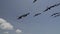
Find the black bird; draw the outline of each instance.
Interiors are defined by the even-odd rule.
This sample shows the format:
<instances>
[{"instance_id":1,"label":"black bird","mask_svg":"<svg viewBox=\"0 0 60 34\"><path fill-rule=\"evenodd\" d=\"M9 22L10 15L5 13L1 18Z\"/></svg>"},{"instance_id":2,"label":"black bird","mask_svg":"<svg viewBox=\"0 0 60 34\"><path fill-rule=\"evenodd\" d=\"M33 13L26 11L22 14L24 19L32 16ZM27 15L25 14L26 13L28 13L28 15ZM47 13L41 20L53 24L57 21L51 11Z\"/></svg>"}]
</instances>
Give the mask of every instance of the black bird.
<instances>
[{"instance_id":1,"label":"black bird","mask_svg":"<svg viewBox=\"0 0 60 34\"><path fill-rule=\"evenodd\" d=\"M49 10L54 7L56 6L54 5L49 7L45 10L43 11L45 12Z\"/></svg>"},{"instance_id":2,"label":"black bird","mask_svg":"<svg viewBox=\"0 0 60 34\"><path fill-rule=\"evenodd\" d=\"M40 15L42 13L38 13L34 15L34 17Z\"/></svg>"},{"instance_id":3,"label":"black bird","mask_svg":"<svg viewBox=\"0 0 60 34\"><path fill-rule=\"evenodd\" d=\"M50 16L53 16L58 14L60 13L55 13Z\"/></svg>"},{"instance_id":4,"label":"black bird","mask_svg":"<svg viewBox=\"0 0 60 34\"><path fill-rule=\"evenodd\" d=\"M34 3L38 0L34 0L33 3Z\"/></svg>"},{"instance_id":5,"label":"black bird","mask_svg":"<svg viewBox=\"0 0 60 34\"><path fill-rule=\"evenodd\" d=\"M52 8L60 5L60 3L53 5L44 10L43 12L45 12L51 9Z\"/></svg>"},{"instance_id":6,"label":"black bird","mask_svg":"<svg viewBox=\"0 0 60 34\"><path fill-rule=\"evenodd\" d=\"M53 14L50 16L58 17L56 16L60 16L60 12L58 12Z\"/></svg>"},{"instance_id":7,"label":"black bird","mask_svg":"<svg viewBox=\"0 0 60 34\"><path fill-rule=\"evenodd\" d=\"M22 14L19 18L18 16L18 19L23 19L21 18L25 17L31 13L27 13L23 15Z\"/></svg>"}]
</instances>

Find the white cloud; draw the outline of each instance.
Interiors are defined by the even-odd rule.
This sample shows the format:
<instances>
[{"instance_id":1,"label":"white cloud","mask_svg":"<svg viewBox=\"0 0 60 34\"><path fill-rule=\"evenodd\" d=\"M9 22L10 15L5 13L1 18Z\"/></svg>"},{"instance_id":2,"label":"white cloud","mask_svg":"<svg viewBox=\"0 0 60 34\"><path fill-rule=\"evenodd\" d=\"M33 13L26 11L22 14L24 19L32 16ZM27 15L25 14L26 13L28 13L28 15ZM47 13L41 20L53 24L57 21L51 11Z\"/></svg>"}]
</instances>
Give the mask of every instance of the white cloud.
<instances>
[{"instance_id":1,"label":"white cloud","mask_svg":"<svg viewBox=\"0 0 60 34\"><path fill-rule=\"evenodd\" d=\"M4 34L9 34L9 32L4 32Z\"/></svg>"},{"instance_id":2,"label":"white cloud","mask_svg":"<svg viewBox=\"0 0 60 34\"><path fill-rule=\"evenodd\" d=\"M12 30L13 28L13 26L8 22L2 18L0 18L0 27L1 29Z\"/></svg>"},{"instance_id":3,"label":"white cloud","mask_svg":"<svg viewBox=\"0 0 60 34\"><path fill-rule=\"evenodd\" d=\"M22 31L19 29L17 29L16 32L18 34L20 34Z\"/></svg>"},{"instance_id":4,"label":"white cloud","mask_svg":"<svg viewBox=\"0 0 60 34\"><path fill-rule=\"evenodd\" d=\"M0 18L0 29L6 30L10 31L8 30L13 30L14 29L15 30L13 26L8 22L4 19L2 18ZM22 31L19 29L18 28L15 32L18 34L20 34ZM9 34L9 32L2 32L5 34Z\"/></svg>"}]
</instances>

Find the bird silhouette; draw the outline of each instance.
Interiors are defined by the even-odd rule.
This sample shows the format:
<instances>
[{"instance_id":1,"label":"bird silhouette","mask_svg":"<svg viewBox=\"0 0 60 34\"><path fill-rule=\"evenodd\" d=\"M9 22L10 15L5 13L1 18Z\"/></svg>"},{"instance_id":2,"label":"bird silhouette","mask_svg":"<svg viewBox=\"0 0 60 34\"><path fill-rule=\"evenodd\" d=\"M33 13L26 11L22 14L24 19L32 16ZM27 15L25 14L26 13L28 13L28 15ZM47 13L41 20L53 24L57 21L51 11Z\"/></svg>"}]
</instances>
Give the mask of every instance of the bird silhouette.
<instances>
[{"instance_id":1,"label":"bird silhouette","mask_svg":"<svg viewBox=\"0 0 60 34\"><path fill-rule=\"evenodd\" d=\"M34 3L38 0L34 0L33 3Z\"/></svg>"},{"instance_id":2,"label":"bird silhouette","mask_svg":"<svg viewBox=\"0 0 60 34\"><path fill-rule=\"evenodd\" d=\"M22 14L19 18L18 16L18 19L22 19L22 18L27 16L31 13L27 13L23 15Z\"/></svg>"},{"instance_id":3,"label":"bird silhouette","mask_svg":"<svg viewBox=\"0 0 60 34\"><path fill-rule=\"evenodd\" d=\"M58 12L51 15L52 16L56 17L60 16L60 12Z\"/></svg>"},{"instance_id":4,"label":"bird silhouette","mask_svg":"<svg viewBox=\"0 0 60 34\"><path fill-rule=\"evenodd\" d=\"M43 12L45 12L49 10L54 7L56 6L54 5L52 6L51 6L44 10Z\"/></svg>"},{"instance_id":5,"label":"bird silhouette","mask_svg":"<svg viewBox=\"0 0 60 34\"><path fill-rule=\"evenodd\" d=\"M53 5L44 10L43 12L45 12L49 10L54 7L56 7L60 5L60 3Z\"/></svg>"},{"instance_id":6,"label":"bird silhouette","mask_svg":"<svg viewBox=\"0 0 60 34\"><path fill-rule=\"evenodd\" d=\"M60 13L55 13L50 16L53 16L58 14Z\"/></svg>"},{"instance_id":7,"label":"bird silhouette","mask_svg":"<svg viewBox=\"0 0 60 34\"><path fill-rule=\"evenodd\" d=\"M34 15L34 17L40 15L42 13L38 13Z\"/></svg>"}]
</instances>

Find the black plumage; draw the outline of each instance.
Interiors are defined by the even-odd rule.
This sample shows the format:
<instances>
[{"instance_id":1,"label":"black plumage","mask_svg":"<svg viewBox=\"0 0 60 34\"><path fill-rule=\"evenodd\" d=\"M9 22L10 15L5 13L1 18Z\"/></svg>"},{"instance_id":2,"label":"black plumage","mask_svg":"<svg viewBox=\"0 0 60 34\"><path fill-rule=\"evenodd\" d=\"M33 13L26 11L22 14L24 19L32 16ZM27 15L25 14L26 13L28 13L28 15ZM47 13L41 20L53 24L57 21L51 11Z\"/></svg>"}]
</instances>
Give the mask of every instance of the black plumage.
<instances>
[{"instance_id":1,"label":"black plumage","mask_svg":"<svg viewBox=\"0 0 60 34\"><path fill-rule=\"evenodd\" d=\"M31 13L27 13L23 15L22 14L19 18L18 16L18 19L22 19L22 18L27 16Z\"/></svg>"},{"instance_id":2,"label":"black plumage","mask_svg":"<svg viewBox=\"0 0 60 34\"><path fill-rule=\"evenodd\" d=\"M43 11L44 12L45 12L51 9L49 6L48 8Z\"/></svg>"},{"instance_id":3,"label":"black plumage","mask_svg":"<svg viewBox=\"0 0 60 34\"><path fill-rule=\"evenodd\" d=\"M34 15L34 17L40 15L42 13L38 13Z\"/></svg>"},{"instance_id":4,"label":"black plumage","mask_svg":"<svg viewBox=\"0 0 60 34\"><path fill-rule=\"evenodd\" d=\"M54 7L56 6L54 5L49 7L45 10L43 11L45 12L49 10Z\"/></svg>"},{"instance_id":5,"label":"black plumage","mask_svg":"<svg viewBox=\"0 0 60 34\"><path fill-rule=\"evenodd\" d=\"M56 17L60 16L60 12L58 12L53 14L50 16Z\"/></svg>"},{"instance_id":6,"label":"black plumage","mask_svg":"<svg viewBox=\"0 0 60 34\"><path fill-rule=\"evenodd\" d=\"M59 13L55 13L50 16L58 15L57 14Z\"/></svg>"},{"instance_id":7,"label":"black plumage","mask_svg":"<svg viewBox=\"0 0 60 34\"><path fill-rule=\"evenodd\" d=\"M51 9L52 8L60 5L60 3L53 5L44 10L43 12L45 12Z\"/></svg>"}]
</instances>

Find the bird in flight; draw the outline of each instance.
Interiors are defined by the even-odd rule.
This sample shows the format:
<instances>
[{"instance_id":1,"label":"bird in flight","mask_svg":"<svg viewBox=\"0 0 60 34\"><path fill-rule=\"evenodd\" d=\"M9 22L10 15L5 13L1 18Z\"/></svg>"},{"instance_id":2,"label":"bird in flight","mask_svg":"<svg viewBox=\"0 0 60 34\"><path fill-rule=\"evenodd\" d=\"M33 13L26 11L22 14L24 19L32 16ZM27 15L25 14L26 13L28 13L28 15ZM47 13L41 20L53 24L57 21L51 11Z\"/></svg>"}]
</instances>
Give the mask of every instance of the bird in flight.
<instances>
[{"instance_id":1,"label":"bird in flight","mask_svg":"<svg viewBox=\"0 0 60 34\"><path fill-rule=\"evenodd\" d=\"M50 16L58 15L57 14L59 13L55 13Z\"/></svg>"},{"instance_id":2,"label":"bird in flight","mask_svg":"<svg viewBox=\"0 0 60 34\"><path fill-rule=\"evenodd\" d=\"M54 5L49 7L45 10L43 11L45 12L56 6L57 5Z\"/></svg>"},{"instance_id":3,"label":"bird in flight","mask_svg":"<svg viewBox=\"0 0 60 34\"><path fill-rule=\"evenodd\" d=\"M33 3L34 3L38 0L34 0Z\"/></svg>"},{"instance_id":4,"label":"bird in flight","mask_svg":"<svg viewBox=\"0 0 60 34\"><path fill-rule=\"evenodd\" d=\"M19 18L18 16L18 19L22 19L22 18L27 16L31 13L27 13L23 15L22 14Z\"/></svg>"},{"instance_id":5,"label":"bird in flight","mask_svg":"<svg viewBox=\"0 0 60 34\"><path fill-rule=\"evenodd\" d=\"M45 12L49 10L54 7L56 7L60 5L60 3L53 5L44 10L43 12Z\"/></svg>"},{"instance_id":6,"label":"bird in flight","mask_svg":"<svg viewBox=\"0 0 60 34\"><path fill-rule=\"evenodd\" d=\"M34 17L40 15L42 13L38 13L34 15Z\"/></svg>"},{"instance_id":7,"label":"bird in flight","mask_svg":"<svg viewBox=\"0 0 60 34\"><path fill-rule=\"evenodd\" d=\"M55 13L50 16L54 16L55 17L60 16L60 12L56 13Z\"/></svg>"}]
</instances>

